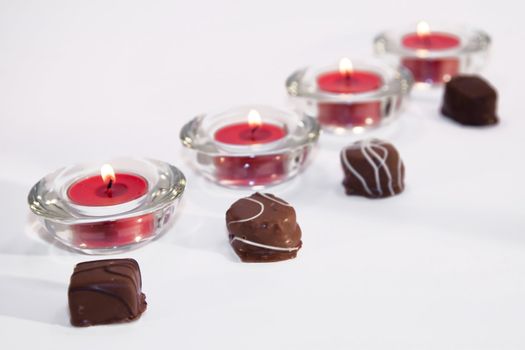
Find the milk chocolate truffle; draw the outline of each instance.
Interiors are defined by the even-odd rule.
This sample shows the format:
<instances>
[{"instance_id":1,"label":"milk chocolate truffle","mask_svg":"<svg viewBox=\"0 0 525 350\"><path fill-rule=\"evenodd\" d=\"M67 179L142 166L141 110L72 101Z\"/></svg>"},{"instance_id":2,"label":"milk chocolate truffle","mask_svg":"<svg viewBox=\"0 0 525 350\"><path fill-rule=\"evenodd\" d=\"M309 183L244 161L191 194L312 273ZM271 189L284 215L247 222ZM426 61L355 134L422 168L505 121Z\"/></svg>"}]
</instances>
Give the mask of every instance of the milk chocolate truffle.
<instances>
[{"instance_id":1,"label":"milk chocolate truffle","mask_svg":"<svg viewBox=\"0 0 525 350\"><path fill-rule=\"evenodd\" d=\"M255 193L249 197L243 198L235 202L226 213L226 222L231 246L243 262L273 262L295 258L302 245L301 238L301 230L296 221L296 214L294 208L283 200L271 194Z\"/></svg>"},{"instance_id":2,"label":"milk chocolate truffle","mask_svg":"<svg viewBox=\"0 0 525 350\"><path fill-rule=\"evenodd\" d=\"M342 150L340 156L344 174L344 179L343 184L347 195L356 195L371 198L383 198L393 196L400 193L404 190L404 165L396 148L388 142L376 139L367 139L353 143Z\"/></svg>"},{"instance_id":3,"label":"milk chocolate truffle","mask_svg":"<svg viewBox=\"0 0 525 350\"><path fill-rule=\"evenodd\" d=\"M464 125L475 126L482 126L495 124L499 121L496 115L497 92L489 83L478 76L472 76L463 75L453 77L445 86L445 90L443 104L441 110L442 114Z\"/></svg>"},{"instance_id":4,"label":"milk chocolate truffle","mask_svg":"<svg viewBox=\"0 0 525 350\"><path fill-rule=\"evenodd\" d=\"M72 275L68 293L71 325L81 327L95 325L116 323L130 321L138 318L146 310L147 304L145 300L145 296L141 291L141 276L138 263L133 259L112 259L86 262L77 264Z\"/></svg>"}]
</instances>

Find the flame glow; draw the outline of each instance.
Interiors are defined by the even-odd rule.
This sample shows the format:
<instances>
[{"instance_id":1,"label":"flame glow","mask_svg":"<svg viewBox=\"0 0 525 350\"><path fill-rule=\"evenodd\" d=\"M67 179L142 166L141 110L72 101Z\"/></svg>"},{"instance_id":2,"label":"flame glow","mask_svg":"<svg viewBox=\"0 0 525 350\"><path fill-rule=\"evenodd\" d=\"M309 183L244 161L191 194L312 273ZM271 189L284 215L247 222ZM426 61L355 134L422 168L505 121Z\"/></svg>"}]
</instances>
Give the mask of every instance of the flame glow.
<instances>
[{"instance_id":1,"label":"flame glow","mask_svg":"<svg viewBox=\"0 0 525 350\"><path fill-rule=\"evenodd\" d=\"M345 57L346 58L342 58L339 63L339 70L342 75L350 75L353 71L353 67L352 63L350 59Z\"/></svg>"},{"instance_id":2,"label":"flame glow","mask_svg":"<svg viewBox=\"0 0 525 350\"><path fill-rule=\"evenodd\" d=\"M417 23L416 32L418 36L425 36L429 35L431 31L428 23L424 21L421 21Z\"/></svg>"},{"instance_id":3,"label":"flame glow","mask_svg":"<svg viewBox=\"0 0 525 350\"><path fill-rule=\"evenodd\" d=\"M104 164L101 168L101 176L103 180L104 184L108 184L110 181L115 182L116 180L116 178L114 170L110 164Z\"/></svg>"},{"instance_id":4,"label":"flame glow","mask_svg":"<svg viewBox=\"0 0 525 350\"><path fill-rule=\"evenodd\" d=\"M261 116L257 110L252 109L248 114L248 123L251 128L255 128L261 126L262 122Z\"/></svg>"}]
</instances>

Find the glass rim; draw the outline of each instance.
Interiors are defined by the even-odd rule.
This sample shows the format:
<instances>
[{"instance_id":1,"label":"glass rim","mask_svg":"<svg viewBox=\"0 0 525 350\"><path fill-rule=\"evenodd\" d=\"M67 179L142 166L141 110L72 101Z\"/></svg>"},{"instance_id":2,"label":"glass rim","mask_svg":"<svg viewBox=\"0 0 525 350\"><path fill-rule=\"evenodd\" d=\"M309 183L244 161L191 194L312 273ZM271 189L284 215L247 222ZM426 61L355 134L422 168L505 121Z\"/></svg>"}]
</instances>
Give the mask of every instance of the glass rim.
<instances>
[{"instance_id":1,"label":"glass rim","mask_svg":"<svg viewBox=\"0 0 525 350\"><path fill-rule=\"evenodd\" d=\"M47 175L40 180L30 189L27 199L31 211L36 215L49 221L68 225L94 223L124 219L153 213L170 205L184 194L186 179L183 173L176 167L168 163L148 158L119 157L108 160L112 164L119 164L123 163L130 164L133 169L129 169L129 173L136 173L146 178L148 182L148 192L143 196L127 203L110 206L84 206L76 204L67 198L67 188L77 179L85 174L94 173L101 163L81 163L61 168ZM148 177L136 169L145 171L149 171ZM116 170L123 167L115 166Z\"/></svg>"},{"instance_id":2,"label":"glass rim","mask_svg":"<svg viewBox=\"0 0 525 350\"><path fill-rule=\"evenodd\" d=\"M290 153L307 145L317 142L320 134L320 127L316 119L301 113L277 108L265 105L247 105L232 108L224 112L201 114L196 116L182 127L179 136L182 144L187 148L210 156L227 157L237 157L241 156L252 157L268 155ZM218 126L224 126L242 120L235 117L243 114L250 109L255 109L260 112L263 120L271 124L287 125L287 133L284 137L278 140L264 144L246 145L234 145L214 140L214 132Z\"/></svg>"}]
</instances>

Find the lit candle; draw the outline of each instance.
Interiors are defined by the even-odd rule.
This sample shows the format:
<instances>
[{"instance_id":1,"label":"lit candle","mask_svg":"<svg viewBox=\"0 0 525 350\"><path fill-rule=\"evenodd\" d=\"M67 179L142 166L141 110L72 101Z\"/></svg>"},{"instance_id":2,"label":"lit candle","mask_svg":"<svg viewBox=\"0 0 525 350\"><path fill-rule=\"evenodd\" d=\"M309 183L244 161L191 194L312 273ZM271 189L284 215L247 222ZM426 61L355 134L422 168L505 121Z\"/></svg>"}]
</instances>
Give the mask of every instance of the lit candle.
<instances>
[{"instance_id":1,"label":"lit candle","mask_svg":"<svg viewBox=\"0 0 525 350\"><path fill-rule=\"evenodd\" d=\"M420 86L440 85L447 82L455 75L467 73L471 74L477 72L486 64L491 42L491 38L486 32L463 25L447 25L433 24L431 27L428 23L421 21L412 29L403 28L386 30L380 33L374 38L374 50L377 55L387 61L389 64L407 68L412 74L413 79Z\"/></svg>"},{"instance_id":2,"label":"lit candle","mask_svg":"<svg viewBox=\"0 0 525 350\"><path fill-rule=\"evenodd\" d=\"M232 156L221 156L214 159L216 170L215 176L223 183L234 186L247 186L264 185L278 181L286 175L286 157L281 154L274 154L270 155ZM230 124L220 128L214 133L214 140L231 146L246 147L248 154L251 147L263 146L281 140L287 135L287 131L285 127L263 121L258 111L252 108L247 115L247 122Z\"/></svg>"},{"instance_id":3,"label":"lit candle","mask_svg":"<svg viewBox=\"0 0 525 350\"><path fill-rule=\"evenodd\" d=\"M147 193L148 187L147 181L140 175L123 173L116 174L110 164L106 164L101 167L101 174L82 179L77 181L70 186L68 190L68 195L72 202L78 205L87 206L109 206L121 204L140 198Z\"/></svg>"},{"instance_id":4,"label":"lit candle","mask_svg":"<svg viewBox=\"0 0 525 350\"><path fill-rule=\"evenodd\" d=\"M410 33L401 38L403 47L416 52L416 56L403 58L402 64L411 71L416 82L424 82L428 83L441 82L446 82L459 71L459 59L452 54L448 57L440 55L438 58L432 58L432 53L441 51L457 49L460 45L460 38L453 34L442 32L432 32L428 23L423 21L418 23L415 33Z\"/></svg>"},{"instance_id":5,"label":"lit candle","mask_svg":"<svg viewBox=\"0 0 525 350\"><path fill-rule=\"evenodd\" d=\"M317 77L317 85L319 90L330 93L341 94L362 94L372 92L380 89L383 85L383 81L380 75L371 71L354 69L351 62L347 57L340 60L338 71L332 71L321 74ZM373 101L347 104L323 102L318 104L318 118L321 125L332 127L338 127L345 128L350 126L355 127L369 126L378 123L381 117L381 107L380 102Z\"/></svg>"},{"instance_id":6,"label":"lit candle","mask_svg":"<svg viewBox=\"0 0 525 350\"><path fill-rule=\"evenodd\" d=\"M320 131L319 124L314 117L306 114L259 105L255 107L243 106L216 113L198 115L183 126L180 133L180 140L189 151L195 168L206 178L223 186L258 189L264 186L275 185L295 176L308 164L307 160L318 139Z\"/></svg>"},{"instance_id":7,"label":"lit candle","mask_svg":"<svg viewBox=\"0 0 525 350\"><path fill-rule=\"evenodd\" d=\"M354 69L351 60L347 58L342 58L339 63L339 71L333 71L322 74L317 77L317 83L320 90L335 93L363 93L379 89L382 85L382 80L380 76L373 72Z\"/></svg>"},{"instance_id":8,"label":"lit candle","mask_svg":"<svg viewBox=\"0 0 525 350\"><path fill-rule=\"evenodd\" d=\"M148 192L148 182L140 175L128 173L115 173L110 164L104 164L101 169L101 174L81 179L73 183L68 189L67 194L72 203L78 206L91 207L108 207L126 204L138 200ZM155 217L152 213L135 217L117 220L74 225L73 229L74 235L74 243L83 248L108 248L135 243L153 234L155 229Z\"/></svg>"},{"instance_id":9,"label":"lit candle","mask_svg":"<svg viewBox=\"0 0 525 350\"><path fill-rule=\"evenodd\" d=\"M216 131L214 136L216 141L233 145L253 145L270 143L281 139L286 136L287 133L284 127L268 123L263 123L260 115L257 110L251 109L247 117L248 121L244 123L236 123L225 126Z\"/></svg>"}]
</instances>

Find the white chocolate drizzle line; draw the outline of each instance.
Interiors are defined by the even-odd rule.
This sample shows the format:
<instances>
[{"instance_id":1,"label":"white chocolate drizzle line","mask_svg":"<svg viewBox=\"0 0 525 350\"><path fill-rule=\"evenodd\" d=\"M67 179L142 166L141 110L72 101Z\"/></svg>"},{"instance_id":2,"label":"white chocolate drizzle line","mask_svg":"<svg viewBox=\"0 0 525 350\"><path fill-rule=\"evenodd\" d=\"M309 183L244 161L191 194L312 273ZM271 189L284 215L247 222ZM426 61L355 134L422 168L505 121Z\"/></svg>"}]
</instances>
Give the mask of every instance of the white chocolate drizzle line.
<instances>
[{"instance_id":1,"label":"white chocolate drizzle line","mask_svg":"<svg viewBox=\"0 0 525 350\"><path fill-rule=\"evenodd\" d=\"M227 225L234 224L232 223L237 223L246 222L254 219L258 217L264 212L265 208L264 204L261 202L257 200L250 197L244 197L246 198L242 198L242 199L251 201L260 205L260 211L255 215L251 217L244 219L237 220L228 222ZM284 206L292 207L291 206L291 205L285 202L277 200L265 194L261 193L256 193L263 197L267 199L275 202Z\"/></svg>"},{"instance_id":2,"label":"white chocolate drizzle line","mask_svg":"<svg viewBox=\"0 0 525 350\"><path fill-rule=\"evenodd\" d=\"M264 211L265 207L263 203L254 199L250 197L244 197L246 198L242 198L242 199L251 201L260 205L260 211L255 215L251 217L243 219L232 221L228 222L227 225L229 225L234 223L238 223L245 222L252 220L260 216Z\"/></svg>"},{"instance_id":3,"label":"white chocolate drizzle line","mask_svg":"<svg viewBox=\"0 0 525 350\"><path fill-rule=\"evenodd\" d=\"M369 139L358 142L357 144L351 145L343 149L341 153L341 158L346 167L361 183L364 189L369 195L374 196L367 182L359 172L353 167L348 159L346 152L349 149L357 147L358 144L363 155L373 169L377 192L379 195L383 195L383 191L381 187L380 175L380 171L383 170L388 180L387 184L390 194L394 195L393 183L392 175L386 163L387 158L388 160L388 149L384 146L383 148L384 142L374 139ZM398 167L398 184L400 189L403 189L401 174L402 161L399 156ZM380 155L373 147L383 152L383 156ZM372 158L375 158L379 163L378 165Z\"/></svg>"},{"instance_id":4,"label":"white chocolate drizzle line","mask_svg":"<svg viewBox=\"0 0 525 350\"><path fill-rule=\"evenodd\" d=\"M267 199L275 202L284 206L291 207L291 205L290 204L283 201L280 201L267 195L267 194L262 193L258 193L258 194Z\"/></svg>"},{"instance_id":5,"label":"white chocolate drizzle line","mask_svg":"<svg viewBox=\"0 0 525 350\"><path fill-rule=\"evenodd\" d=\"M249 245L267 249L271 250L289 252L296 251L300 249L300 247L284 248L286 247L279 247L268 245L263 244L255 242L245 239L234 236L230 242L231 245L236 240Z\"/></svg>"}]
</instances>

